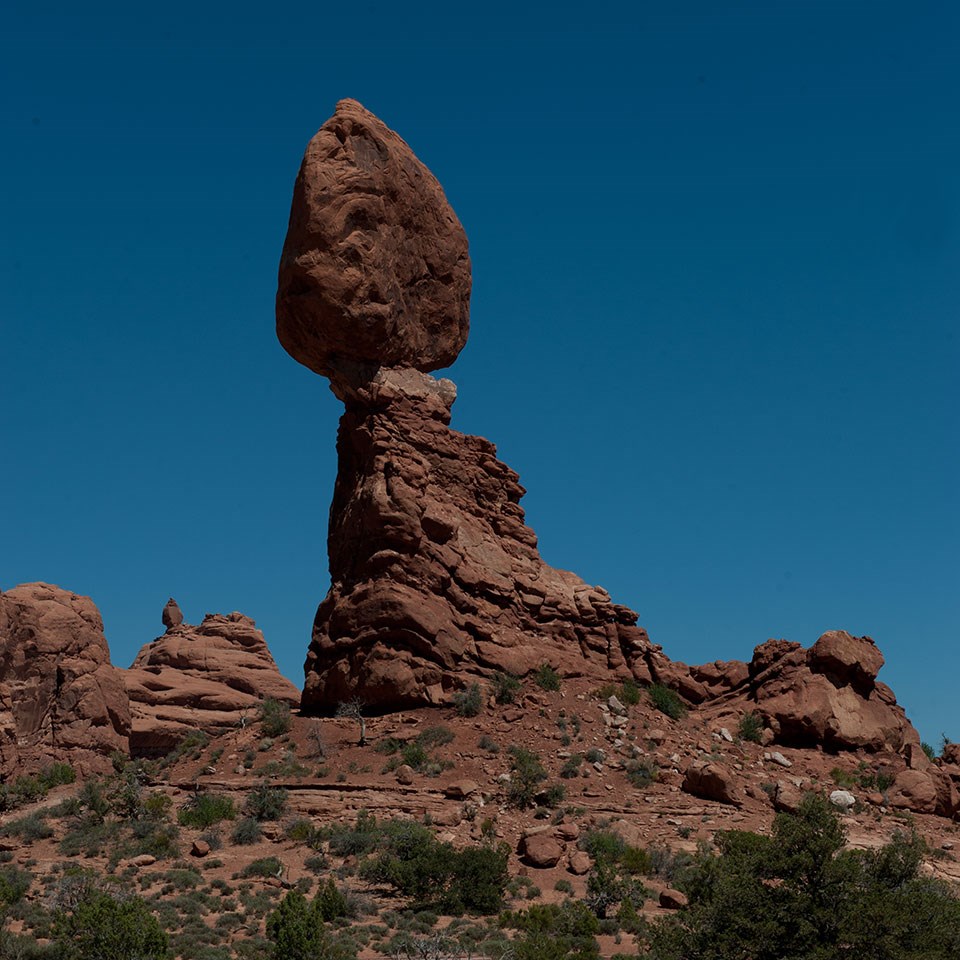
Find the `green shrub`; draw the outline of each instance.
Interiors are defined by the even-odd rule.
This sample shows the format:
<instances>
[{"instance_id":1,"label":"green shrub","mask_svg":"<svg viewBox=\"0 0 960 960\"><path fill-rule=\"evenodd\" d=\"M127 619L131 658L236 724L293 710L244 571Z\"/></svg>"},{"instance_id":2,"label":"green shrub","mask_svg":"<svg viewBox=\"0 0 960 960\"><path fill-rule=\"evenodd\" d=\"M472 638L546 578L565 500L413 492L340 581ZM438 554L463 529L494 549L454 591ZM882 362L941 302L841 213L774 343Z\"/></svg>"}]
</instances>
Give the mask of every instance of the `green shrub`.
<instances>
[{"instance_id":1,"label":"green shrub","mask_svg":"<svg viewBox=\"0 0 960 960\"><path fill-rule=\"evenodd\" d=\"M897 836L884 847L868 851L846 849L844 832L838 815L824 798L808 793L796 815L777 814L771 838L737 830L716 833L717 853L702 852L680 884L689 897L689 907L649 929L645 937L652 958L688 956L711 960L731 958L825 958L842 957L893 960L922 957L937 960L956 957L960 948L960 902L948 887L919 873L925 847L916 837Z\"/></svg>"},{"instance_id":2,"label":"green shrub","mask_svg":"<svg viewBox=\"0 0 960 960\"><path fill-rule=\"evenodd\" d=\"M53 836L55 830L47 823L45 811L36 811L24 817L6 824L2 831L6 834L19 837L23 842L27 844Z\"/></svg>"},{"instance_id":3,"label":"green shrub","mask_svg":"<svg viewBox=\"0 0 960 960\"><path fill-rule=\"evenodd\" d=\"M624 769L628 781L633 787L642 789L650 785L658 778L658 768L655 762L649 758L639 758L626 761Z\"/></svg>"},{"instance_id":4,"label":"green shrub","mask_svg":"<svg viewBox=\"0 0 960 960\"><path fill-rule=\"evenodd\" d=\"M433 906L447 913L458 914L468 911L483 914L494 914L500 909L508 877L507 860L509 849L504 845L495 848L486 844L457 851L449 844L439 842L429 828L411 821L397 821L383 824L376 857L365 862L361 869L361 877L371 882L388 884L405 896L411 897L416 904Z\"/></svg>"},{"instance_id":5,"label":"green shrub","mask_svg":"<svg viewBox=\"0 0 960 960\"><path fill-rule=\"evenodd\" d=\"M482 693L479 683L473 682L466 690L455 692L452 699L455 710L459 716L470 718L478 716L483 708Z\"/></svg>"},{"instance_id":6,"label":"green shrub","mask_svg":"<svg viewBox=\"0 0 960 960\"><path fill-rule=\"evenodd\" d=\"M574 889L572 883L566 879L559 879L554 885L554 890L563 893L570 895L574 894Z\"/></svg>"},{"instance_id":7,"label":"green shrub","mask_svg":"<svg viewBox=\"0 0 960 960\"><path fill-rule=\"evenodd\" d=\"M31 886L32 878L30 873L8 864L0 868L0 911L20 901ZM0 950L0 957L4 956Z\"/></svg>"},{"instance_id":8,"label":"green shrub","mask_svg":"<svg viewBox=\"0 0 960 960\"><path fill-rule=\"evenodd\" d=\"M416 742L428 750L434 749L451 743L455 738L454 732L442 724L438 724L424 729L419 735Z\"/></svg>"},{"instance_id":9,"label":"green shrub","mask_svg":"<svg viewBox=\"0 0 960 960\"><path fill-rule=\"evenodd\" d=\"M512 746L509 751L511 755L511 780L507 789L507 797L509 805L520 808L525 808L533 805L541 783L547 778L547 773L538 756L526 748Z\"/></svg>"},{"instance_id":10,"label":"green shrub","mask_svg":"<svg viewBox=\"0 0 960 960\"><path fill-rule=\"evenodd\" d=\"M567 900L560 904L541 904L533 905L524 910L509 914L502 918L501 924L519 930L519 935L512 940L510 954L516 960L595 960L599 955L599 946L595 938L600 929L598 920L585 904L574 900Z\"/></svg>"},{"instance_id":11,"label":"green shrub","mask_svg":"<svg viewBox=\"0 0 960 960\"><path fill-rule=\"evenodd\" d=\"M500 749L499 745L493 738L488 735L482 735L478 743L479 748L490 754L498 754Z\"/></svg>"},{"instance_id":12,"label":"green shrub","mask_svg":"<svg viewBox=\"0 0 960 960\"><path fill-rule=\"evenodd\" d=\"M578 843L579 847L586 852L595 860L605 860L618 863L627 848L626 842L620 834L615 831L602 827L595 827L582 834Z\"/></svg>"},{"instance_id":13,"label":"green shrub","mask_svg":"<svg viewBox=\"0 0 960 960\"><path fill-rule=\"evenodd\" d=\"M560 776L565 779L571 779L576 778L579 774L581 766L583 762L583 754L575 753L566 760L560 771Z\"/></svg>"},{"instance_id":14,"label":"green shrub","mask_svg":"<svg viewBox=\"0 0 960 960\"><path fill-rule=\"evenodd\" d=\"M72 767L65 763L55 762L43 769L39 775L40 783L48 790L60 785L68 785L76 782L76 774Z\"/></svg>"},{"instance_id":15,"label":"green shrub","mask_svg":"<svg viewBox=\"0 0 960 960\"><path fill-rule=\"evenodd\" d=\"M313 907L319 914L324 921L329 922L349 915L347 900L332 880L328 878L325 883L321 883L314 899Z\"/></svg>"},{"instance_id":16,"label":"green shrub","mask_svg":"<svg viewBox=\"0 0 960 960\"><path fill-rule=\"evenodd\" d=\"M619 698L624 705L631 706L639 705L641 698L641 689L635 681L631 679L627 679L622 683L619 694Z\"/></svg>"},{"instance_id":17,"label":"green shrub","mask_svg":"<svg viewBox=\"0 0 960 960\"><path fill-rule=\"evenodd\" d=\"M650 701L655 708L672 719L679 720L686 714L687 709L677 692L661 684L653 684L648 690Z\"/></svg>"},{"instance_id":18,"label":"green shrub","mask_svg":"<svg viewBox=\"0 0 960 960\"><path fill-rule=\"evenodd\" d=\"M287 704L267 697L259 706L259 717L263 734L268 737L275 738L287 733L292 729L293 721L290 708Z\"/></svg>"},{"instance_id":19,"label":"green shrub","mask_svg":"<svg viewBox=\"0 0 960 960\"><path fill-rule=\"evenodd\" d=\"M240 872L240 878L257 877L276 877L282 875L283 867L280 861L275 856L271 856L255 860L245 866Z\"/></svg>"},{"instance_id":20,"label":"green shrub","mask_svg":"<svg viewBox=\"0 0 960 960\"><path fill-rule=\"evenodd\" d=\"M549 692L555 692L560 690L561 684L561 676L548 664L544 662L537 670L534 675L534 682L542 689Z\"/></svg>"},{"instance_id":21,"label":"green shrub","mask_svg":"<svg viewBox=\"0 0 960 960\"><path fill-rule=\"evenodd\" d=\"M245 815L259 821L275 821L281 818L286 808L288 796L286 788L272 787L266 784L262 784L254 788L248 795L243 810Z\"/></svg>"},{"instance_id":22,"label":"green shrub","mask_svg":"<svg viewBox=\"0 0 960 960\"><path fill-rule=\"evenodd\" d=\"M491 684L495 700L499 704L510 704L515 702L517 695L521 688L521 684L520 679L508 673L498 672L492 677Z\"/></svg>"},{"instance_id":23,"label":"green shrub","mask_svg":"<svg viewBox=\"0 0 960 960\"><path fill-rule=\"evenodd\" d=\"M72 960L160 960L166 955L167 939L157 919L148 909L143 900L137 897L117 901L103 892L90 892L68 913L60 913L55 926L57 944L63 957Z\"/></svg>"},{"instance_id":24,"label":"green shrub","mask_svg":"<svg viewBox=\"0 0 960 960\"><path fill-rule=\"evenodd\" d=\"M181 809L178 814L178 820L181 825L203 829L225 820L233 820L236 814L234 802L230 797L215 793L199 792L194 794Z\"/></svg>"},{"instance_id":25,"label":"green shrub","mask_svg":"<svg viewBox=\"0 0 960 960\"><path fill-rule=\"evenodd\" d=\"M231 835L231 842L236 845L251 845L256 843L260 840L262 833L259 821L251 817L247 817L239 821L236 825Z\"/></svg>"},{"instance_id":26,"label":"green shrub","mask_svg":"<svg viewBox=\"0 0 960 960\"><path fill-rule=\"evenodd\" d=\"M936 752L933 746L926 742L921 742L921 749L928 759L932 761L936 758Z\"/></svg>"},{"instance_id":27,"label":"green shrub","mask_svg":"<svg viewBox=\"0 0 960 960\"><path fill-rule=\"evenodd\" d=\"M763 731L763 721L761 716L754 712L748 712L741 716L738 727L738 736L742 740L759 744L761 743Z\"/></svg>"},{"instance_id":28,"label":"green shrub","mask_svg":"<svg viewBox=\"0 0 960 960\"><path fill-rule=\"evenodd\" d=\"M317 899L311 905L299 891L289 891L267 920L266 925L267 934L273 944L272 957L276 960L352 960L357 954L346 942L334 939L326 930L324 920L317 905Z\"/></svg>"}]
</instances>

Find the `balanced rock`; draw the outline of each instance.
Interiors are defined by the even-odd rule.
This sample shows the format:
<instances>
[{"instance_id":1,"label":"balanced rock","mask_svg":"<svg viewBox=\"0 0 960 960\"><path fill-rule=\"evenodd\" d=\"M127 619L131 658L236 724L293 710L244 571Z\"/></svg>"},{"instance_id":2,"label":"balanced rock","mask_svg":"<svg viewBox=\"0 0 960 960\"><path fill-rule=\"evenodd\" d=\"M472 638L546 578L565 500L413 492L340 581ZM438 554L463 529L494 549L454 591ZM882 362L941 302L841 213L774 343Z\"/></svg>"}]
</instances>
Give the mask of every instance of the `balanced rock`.
<instances>
[{"instance_id":1,"label":"balanced rock","mask_svg":"<svg viewBox=\"0 0 960 960\"><path fill-rule=\"evenodd\" d=\"M5 774L15 768L20 772L60 759L86 773L110 769L109 754L113 751L127 752L130 727L130 710L120 671L111 665L100 612L90 599L45 583L29 583L0 594L0 768Z\"/></svg>"},{"instance_id":2,"label":"balanced rock","mask_svg":"<svg viewBox=\"0 0 960 960\"><path fill-rule=\"evenodd\" d=\"M464 345L468 334L471 274L466 235L436 179L401 138L355 100L341 100L334 113L307 146L295 187L287 235L281 258L277 299L277 333L283 347L298 361L330 379L335 389L352 381L356 371L380 366L407 367L428 371L451 365Z\"/></svg>"},{"instance_id":3,"label":"balanced rock","mask_svg":"<svg viewBox=\"0 0 960 960\"><path fill-rule=\"evenodd\" d=\"M261 633L253 620L239 613L206 616L198 627L184 623L169 628L165 634L143 647L130 668L122 673L130 698L132 718L130 749L134 755L157 755L168 751L195 729L213 733L236 727L245 715L252 720L261 699L270 698L294 705L300 698L296 687L281 675Z\"/></svg>"},{"instance_id":4,"label":"balanced rock","mask_svg":"<svg viewBox=\"0 0 960 960\"><path fill-rule=\"evenodd\" d=\"M171 597L167 602L162 612L162 621L163 625L168 631L173 628L180 626L184 620L183 614L177 602Z\"/></svg>"},{"instance_id":5,"label":"balanced rock","mask_svg":"<svg viewBox=\"0 0 960 960\"><path fill-rule=\"evenodd\" d=\"M328 538L331 586L316 615L301 706L309 712L332 712L340 702L359 698L379 709L444 703L457 688L500 671L523 675L546 662L564 674L607 678L611 672L648 681L657 655L631 609L612 603L606 592L543 563L519 502L524 492L516 473L497 459L495 446L483 438L456 433L449 426L456 389L450 380L436 380L426 372L452 362L466 340L470 277L465 234L437 183L400 138L354 101L343 101L308 147L295 189L289 229L281 261L277 308L277 336L294 358L327 377L346 408L338 431L338 468Z\"/></svg>"}]
</instances>

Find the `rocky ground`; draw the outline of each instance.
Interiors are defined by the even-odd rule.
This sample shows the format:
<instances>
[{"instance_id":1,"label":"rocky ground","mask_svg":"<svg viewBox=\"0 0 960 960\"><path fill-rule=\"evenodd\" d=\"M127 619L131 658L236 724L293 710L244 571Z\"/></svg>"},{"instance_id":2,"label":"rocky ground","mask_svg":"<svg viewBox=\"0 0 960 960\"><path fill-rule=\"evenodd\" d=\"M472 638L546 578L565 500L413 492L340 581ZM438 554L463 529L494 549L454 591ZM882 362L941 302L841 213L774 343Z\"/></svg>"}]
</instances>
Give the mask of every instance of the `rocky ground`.
<instances>
[{"instance_id":1,"label":"rocky ground","mask_svg":"<svg viewBox=\"0 0 960 960\"><path fill-rule=\"evenodd\" d=\"M65 876L84 868L137 892L158 912L182 957L228 957L256 949L266 916L288 888L312 889L329 877L349 893L358 915L344 922L366 957L396 953L399 934L471 927L477 937L497 936L495 918L457 918L408 913L403 899L356 876L357 856L337 854L336 831L350 828L368 812L378 819L409 818L433 826L439 838L459 847L489 841L509 844L512 907L586 897L591 832L608 827L633 846L653 852L653 869L640 878L650 892L642 911L653 917L683 901L670 892L675 865L722 829L768 831L776 808L790 809L805 790L852 794L853 805L841 807L849 841L853 846L880 846L898 831L915 829L928 844L927 872L960 885L960 829L951 819L893 809L875 785L885 759L869 753L767 747L738 737L737 725L720 726L696 711L674 720L656 708L639 688L600 688L584 681L561 681L559 691L542 690L535 681L524 684L512 703L500 704L485 690L476 717L464 717L455 709L423 708L365 720L367 744L359 746L359 719L291 717L288 731L272 717L250 720L214 737L194 736L166 761L141 764L140 803L161 795L172 803L155 823L170 835L167 843L137 841L116 799L123 779L97 781L114 804L98 822L83 805L89 800L80 784L57 786L44 800L25 805L3 817L2 859L30 872L33 882L11 929L41 935L48 930L48 908L62 894ZM548 777L536 786L541 801L523 810L510 803L511 747L529 749L542 763ZM240 844L235 833L252 796L266 787L285 802L275 818L261 820L259 840ZM199 792L232 800L233 816L211 827L174 825ZM632 937L610 925L600 941L602 955L633 951ZM704 764L715 777L691 777Z\"/></svg>"}]
</instances>

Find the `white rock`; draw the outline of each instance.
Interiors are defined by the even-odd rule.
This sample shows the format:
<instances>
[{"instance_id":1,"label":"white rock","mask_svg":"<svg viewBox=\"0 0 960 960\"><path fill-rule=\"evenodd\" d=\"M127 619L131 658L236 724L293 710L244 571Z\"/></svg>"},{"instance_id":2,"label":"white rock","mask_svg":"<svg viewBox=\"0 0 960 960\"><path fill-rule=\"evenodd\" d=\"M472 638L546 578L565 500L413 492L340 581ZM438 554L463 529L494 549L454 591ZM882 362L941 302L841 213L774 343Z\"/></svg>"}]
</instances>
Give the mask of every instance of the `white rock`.
<instances>
[{"instance_id":1,"label":"white rock","mask_svg":"<svg viewBox=\"0 0 960 960\"><path fill-rule=\"evenodd\" d=\"M781 752L776 751L774 752L764 752L764 759L777 764L783 767L788 768L792 766L792 762L783 756Z\"/></svg>"},{"instance_id":2,"label":"white rock","mask_svg":"<svg viewBox=\"0 0 960 960\"><path fill-rule=\"evenodd\" d=\"M734 739L730 732L726 727L722 727L719 732L719 737L727 742L732 743L734 742Z\"/></svg>"},{"instance_id":3,"label":"white rock","mask_svg":"<svg viewBox=\"0 0 960 960\"><path fill-rule=\"evenodd\" d=\"M627 709L615 695L611 695L607 700L607 704L612 712L618 716L626 716L627 713Z\"/></svg>"},{"instance_id":4,"label":"white rock","mask_svg":"<svg viewBox=\"0 0 960 960\"><path fill-rule=\"evenodd\" d=\"M832 804L846 811L851 809L856 804L856 799L849 791L841 790L835 790L830 795L829 799Z\"/></svg>"}]
</instances>

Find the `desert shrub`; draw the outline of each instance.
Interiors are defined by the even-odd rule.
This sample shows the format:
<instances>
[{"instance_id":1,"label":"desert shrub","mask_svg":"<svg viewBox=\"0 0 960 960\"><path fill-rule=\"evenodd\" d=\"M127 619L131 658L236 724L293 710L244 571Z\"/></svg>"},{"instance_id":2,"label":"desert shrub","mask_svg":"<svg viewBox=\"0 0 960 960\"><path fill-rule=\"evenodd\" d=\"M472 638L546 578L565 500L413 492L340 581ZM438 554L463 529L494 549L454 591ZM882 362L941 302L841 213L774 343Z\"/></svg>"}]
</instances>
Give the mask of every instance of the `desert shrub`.
<instances>
[{"instance_id":1,"label":"desert shrub","mask_svg":"<svg viewBox=\"0 0 960 960\"><path fill-rule=\"evenodd\" d=\"M651 856L648 850L630 845L627 845L620 856L620 863L623 869L630 874L648 874L652 872L653 868L653 864Z\"/></svg>"},{"instance_id":2,"label":"desert shrub","mask_svg":"<svg viewBox=\"0 0 960 960\"><path fill-rule=\"evenodd\" d=\"M561 678L558 672L548 664L544 662L537 670L534 675L534 682L542 689L549 692L555 692L560 690L561 682Z\"/></svg>"},{"instance_id":3,"label":"desert shrub","mask_svg":"<svg viewBox=\"0 0 960 960\"><path fill-rule=\"evenodd\" d=\"M276 960L352 960L357 953L347 942L335 939L327 931L316 900L311 905L299 891L290 891L266 920L266 932L273 944L272 957Z\"/></svg>"},{"instance_id":4,"label":"desert shrub","mask_svg":"<svg viewBox=\"0 0 960 960\"><path fill-rule=\"evenodd\" d=\"M380 828L375 817L365 810L359 810L355 826L349 827L339 824L334 824L324 830L328 837L330 852L340 857L359 856L372 851L380 840Z\"/></svg>"},{"instance_id":5,"label":"desert shrub","mask_svg":"<svg viewBox=\"0 0 960 960\"><path fill-rule=\"evenodd\" d=\"M252 845L260 840L262 833L259 821L251 817L247 817L239 821L232 832L231 837L231 842L236 845Z\"/></svg>"},{"instance_id":6,"label":"desert shrub","mask_svg":"<svg viewBox=\"0 0 960 960\"><path fill-rule=\"evenodd\" d=\"M291 731L293 723L290 707L286 703L268 698L262 701L259 707L259 719L261 723L262 732L268 737L278 737Z\"/></svg>"},{"instance_id":7,"label":"desert shrub","mask_svg":"<svg viewBox=\"0 0 960 960\"><path fill-rule=\"evenodd\" d=\"M66 763L54 762L43 769L39 775L40 782L47 791L59 785L68 785L76 782L76 774L72 767Z\"/></svg>"},{"instance_id":8,"label":"desert shrub","mask_svg":"<svg viewBox=\"0 0 960 960\"><path fill-rule=\"evenodd\" d=\"M495 700L499 705L514 703L517 695L521 688L521 682L517 677L508 673L498 672L491 678L491 686Z\"/></svg>"},{"instance_id":9,"label":"desert shrub","mask_svg":"<svg viewBox=\"0 0 960 960\"><path fill-rule=\"evenodd\" d=\"M509 751L511 755L511 779L507 791L508 804L515 807L525 808L533 805L540 785L547 777L547 773L538 756L526 748L512 746Z\"/></svg>"},{"instance_id":10,"label":"desert shrub","mask_svg":"<svg viewBox=\"0 0 960 960\"><path fill-rule=\"evenodd\" d=\"M166 955L167 939L157 919L149 910L143 900L137 897L118 900L102 892L90 892L68 912L60 912L55 927L57 946L64 960L160 960Z\"/></svg>"},{"instance_id":11,"label":"desert shrub","mask_svg":"<svg viewBox=\"0 0 960 960\"><path fill-rule=\"evenodd\" d=\"M199 839L207 844L211 852L222 849L223 843L222 832L218 826L213 826L200 834Z\"/></svg>"},{"instance_id":12,"label":"desert shrub","mask_svg":"<svg viewBox=\"0 0 960 960\"><path fill-rule=\"evenodd\" d=\"M164 821L168 818L173 802L170 796L160 791L156 791L147 795L143 798L143 815L148 819L156 821Z\"/></svg>"},{"instance_id":13,"label":"desert shrub","mask_svg":"<svg viewBox=\"0 0 960 960\"><path fill-rule=\"evenodd\" d=\"M286 808L288 796L285 788L272 787L267 784L262 784L254 788L248 795L243 810L245 815L259 821L275 821L281 818Z\"/></svg>"},{"instance_id":14,"label":"desert shrub","mask_svg":"<svg viewBox=\"0 0 960 960\"><path fill-rule=\"evenodd\" d=\"M449 744L455 739L455 735L451 729L441 724L424 728L415 741L428 750Z\"/></svg>"},{"instance_id":15,"label":"desert shrub","mask_svg":"<svg viewBox=\"0 0 960 960\"><path fill-rule=\"evenodd\" d=\"M638 758L626 761L624 769L628 782L636 788L644 788L650 785L658 778L658 766L651 758Z\"/></svg>"},{"instance_id":16,"label":"desert shrub","mask_svg":"<svg viewBox=\"0 0 960 960\"><path fill-rule=\"evenodd\" d=\"M462 717L475 717L479 715L483 705L481 688L477 682L472 682L466 690L455 692L452 698L454 707L458 715Z\"/></svg>"},{"instance_id":17,"label":"desert shrub","mask_svg":"<svg viewBox=\"0 0 960 960\"><path fill-rule=\"evenodd\" d=\"M325 883L321 883L315 896L313 906L325 922L329 922L349 915L348 905L345 897L329 877Z\"/></svg>"},{"instance_id":18,"label":"desert shrub","mask_svg":"<svg viewBox=\"0 0 960 960\"><path fill-rule=\"evenodd\" d=\"M597 827L585 831L579 839L578 846L587 853L595 860L607 860L613 862L619 861L627 848L626 842L620 834L615 831L602 827Z\"/></svg>"},{"instance_id":19,"label":"desert shrub","mask_svg":"<svg viewBox=\"0 0 960 960\"><path fill-rule=\"evenodd\" d=\"M601 748L595 747L590 747L586 753L586 760L591 764L599 762L601 763L605 761L606 757L605 751Z\"/></svg>"},{"instance_id":20,"label":"desert shrub","mask_svg":"<svg viewBox=\"0 0 960 960\"><path fill-rule=\"evenodd\" d=\"M554 885L554 890L568 895L572 895L574 891L572 883L568 880L564 878L556 881Z\"/></svg>"},{"instance_id":21,"label":"desert shrub","mask_svg":"<svg viewBox=\"0 0 960 960\"><path fill-rule=\"evenodd\" d=\"M10 822L3 827L3 832L7 835L19 837L26 844L54 836L54 831L47 821L45 811L36 811L24 817Z\"/></svg>"},{"instance_id":22,"label":"desert shrub","mask_svg":"<svg viewBox=\"0 0 960 960\"><path fill-rule=\"evenodd\" d=\"M583 754L576 753L567 759L561 769L560 774L562 778L569 779L576 778L579 774L580 768L583 762Z\"/></svg>"},{"instance_id":23,"label":"desert shrub","mask_svg":"<svg viewBox=\"0 0 960 960\"><path fill-rule=\"evenodd\" d=\"M498 754L500 749L499 745L493 738L488 735L482 735L478 743L479 748L490 754Z\"/></svg>"},{"instance_id":24,"label":"desert shrub","mask_svg":"<svg viewBox=\"0 0 960 960\"><path fill-rule=\"evenodd\" d=\"M647 852L650 860L650 874L661 878L671 884L677 884L695 862L695 858L691 853L681 850L675 852L664 846L654 845L649 848Z\"/></svg>"},{"instance_id":25,"label":"desert shrub","mask_svg":"<svg viewBox=\"0 0 960 960\"><path fill-rule=\"evenodd\" d=\"M688 710L677 692L661 684L654 684L648 688L648 695L653 706L662 713L674 720L680 720Z\"/></svg>"},{"instance_id":26,"label":"desert shrub","mask_svg":"<svg viewBox=\"0 0 960 960\"><path fill-rule=\"evenodd\" d=\"M929 760L934 760L936 757L936 752L933 746L927 742L921 742L921 748L923 752Z\"/></svg>"},{"instance_id":27,"label":"desert shrub","mask_svg":"<svg viewBox=\"0 0 960 960\"><path fill-rule=\"evenodd\" d=\"M259 858L246 865L240 872L240 878L257 877L274 877L282 875L283 867L280 861L274 856Z\"/></svg>"},{"instance_id":28,"label":"desert shrub","mask_svg":"<svg viewBox=\"0 0 960 960\"><path fill-rule=\"evenodd\" d=\"M284 833L289 839L299 843L309 843L314 837L316 830L311 820L304 818L299 818L285 825Z\"/></svg>"},{"instance_id":29,"label":"desert shrub","mask_svg":"<svg viewBox=\"0 0 960 960\"><path fill-rule=\"evenodd\" d=\"M601 858L596 861L587 879L587 893L585 902L599 920L606 920L609 909L618 904L623 905L628 903L635 908L641 904L647 895L647 890L627 873L623 871L617 862Z\"/></svg>"},{"instance_id":30,"label":"desert shrub","mask_svg":"<svg viewBox=\"0 0 960 960\"><path fill-rule=\"evenodd\" d=\"M595 960L599 955L599 946L595 938L600 929L598 919L582 902L567 899L563 904L538 904L504 916L501 923L518 931L518 935L511 942L511 955L518 960Z\"/></svg>"},{"instance_id":31,"label":"desert shrub","mask_svg":"<svg viewBox=\"0 0 960 960\"><path fill-rule=\"evenodd\" d=\"M742 715L738 725L738 735L741 740L760 744L763 732L763 722L762 717L756 713L751 711Z\"/></svg>"},{"instance_id":32,"label":"desert shrub","mask_svg":"<svg viewBox=\"0 0 960 960\"><path fill-rule=\"evenodd\" d=\"M562 804L566 796L566 788L561 784L552 784L536 795L536 799L545 807L550 808L555 808Z\"/></svg>"},{"instance_id":33,"label":"desert shrub","mask_svg":"<svg viewBox=\"0 0 960 960\"><path fill-rule=\"evenodd\" d=\"M620 700L627 706L634 706L640 703L641 695L641 689L635 681L631 679L627 679L622 684L618 695Z\"/></svg>"},{"instance_id":34,"label":"desert shrub","mask_svg":"<svg viewBox=\"0 0 960 960\"><path fill-rule=\"evenodd\" d=\"M145 820L132 823L133 840L127 852L128 856L135 856L141 854L149 854L160 859L175 857L179 854L179 831L175 825L168 823L158 823L154 821Z\"/></svg>"},{"instance_id":35,"label":"desert shrub","mask_svg":"<svg viewBox=\"0 0 960 960\"><path fill-rule=\"evenodd\" d=\"M796 815L777 814L771 838L741 831L719 832L715 838L717 853L702 852L681 882L691 905L650 929L646 936L652 960L689 956L710 960L747 957L801 960L817 957L847 957L868 960L944 960L960 955L960 902L949 888L919 873L925 848L915 836L898 836L884 847L870 851L846 850L842 821L824 798L808 793Z\"/></svg>"},{"instance_id":36,"label":"desert shrub","mask_svg":"<svg viewBox=\"0 0 960 960\"><path fill-rule=\"evenodd\" d=\"M0 910L19 902L30 887L33 878L30 873L8 864L0 868ZM0 951L0 957L4 956Z\"/></svg>"},{"instance_id":37,"label":"desert shrub","mask_svg":"<svg viewBox=\"0 0 960 960\"><path fill-rule=\"evenodd\" d=\"M236 814L234 802L231 798L221 794L202 792L194 793L178 813L178 820L181 825L203 829L225 820L233 820Z\"/></svg>"},{"instance_id":38,"label":"desert shrub","mask_svg":"<svg viewBox=\"0 0 960 960\"><path fill-rule=\"evenodd\" d=\"M469 847L458 851L449 844L439 842L429 828L411 821L396 820L383 825L377 855L363 863L360 876L371 882L388 884L418 904L432 906L451 914L459 914L467 911L483 914L494 914L500 909L508 877L507 868L508 847L487 845Z\"/></svg>"}]
</instances>

